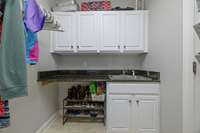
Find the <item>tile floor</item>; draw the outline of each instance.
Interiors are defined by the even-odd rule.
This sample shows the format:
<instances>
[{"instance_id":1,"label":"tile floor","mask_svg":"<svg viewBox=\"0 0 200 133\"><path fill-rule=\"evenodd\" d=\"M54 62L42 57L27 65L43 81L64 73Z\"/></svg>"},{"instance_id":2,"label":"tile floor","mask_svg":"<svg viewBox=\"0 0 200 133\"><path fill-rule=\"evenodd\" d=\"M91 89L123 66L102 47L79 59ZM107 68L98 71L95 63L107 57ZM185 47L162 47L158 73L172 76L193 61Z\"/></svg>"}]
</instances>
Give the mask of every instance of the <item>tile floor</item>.
<instances>
[{"instance_id":1,"label":"tile floor","mask_svg":"<svg viewBox=\"0 0 200 133\"><path fill-rule=\"evenodd\" d=\"M72 122L68 123L66 123L63 127L62 123L62 119L60 118L59 118L43 133L105 133L105 128L103 123L70 123Z\"/></svg>"}]
</instances>

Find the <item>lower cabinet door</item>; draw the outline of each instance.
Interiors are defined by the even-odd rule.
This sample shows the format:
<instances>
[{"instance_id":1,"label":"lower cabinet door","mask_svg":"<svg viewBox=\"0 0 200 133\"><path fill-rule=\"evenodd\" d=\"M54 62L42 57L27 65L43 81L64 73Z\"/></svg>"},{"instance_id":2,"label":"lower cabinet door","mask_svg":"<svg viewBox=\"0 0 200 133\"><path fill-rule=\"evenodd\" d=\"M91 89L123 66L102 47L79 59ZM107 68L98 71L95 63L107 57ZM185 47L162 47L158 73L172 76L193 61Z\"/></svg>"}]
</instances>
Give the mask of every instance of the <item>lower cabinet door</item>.
<instances>
[{"instance_id":1,"label":"lower cabinet door","mask_svg":"<svg viewBox=\"0 0 200 133\"><path fill-rule=\"evenodd\" d=\"M159 100L159 96L141 95L136 95L135 98L136 98L135 103L136 101L136 120L134 120L136 124L136 133L159 133L159 117L160 111L159 107L160 105Z\"/></svg>"},{"instance_id":2,"label":"lower cabinet door","mask_svg":"<svg viewBox=\"0 0 200 133\"><path fill-rule=\"evenodd\" d=\"M107 109L108 107L107 114L107 122L108 120L107 127L108 125L107 133L130 133L131 131L131 122L132 114L131 116L132 104L132 96L130 95L109 95L108 98Z\"/></svg>"}]
</instances>

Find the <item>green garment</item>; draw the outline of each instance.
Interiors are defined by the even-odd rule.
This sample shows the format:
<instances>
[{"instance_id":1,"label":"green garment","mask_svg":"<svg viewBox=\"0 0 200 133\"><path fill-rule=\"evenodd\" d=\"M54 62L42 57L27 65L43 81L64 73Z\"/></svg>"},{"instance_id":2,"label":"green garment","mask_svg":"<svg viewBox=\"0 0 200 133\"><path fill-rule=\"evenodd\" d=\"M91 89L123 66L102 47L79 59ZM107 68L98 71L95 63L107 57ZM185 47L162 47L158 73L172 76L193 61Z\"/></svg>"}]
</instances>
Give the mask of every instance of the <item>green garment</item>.
<instances>
[{"instance_id":1,"label":"green garment","mask_svg":"<svg viewBox=\"0 0 200 133\"><path fill-rule=\"evenodd\" d=\"M6 0L5 8L4 12L3 25L2 40L0 46L0 96L4 99L10 99L27 95L27 75L26 70L27 72L25 61L25 43L24 26L22 16L22 12L20 8L20 4L21 0ZM0 0L1 3L4 0Z\"/></svg>"}]
</instances>

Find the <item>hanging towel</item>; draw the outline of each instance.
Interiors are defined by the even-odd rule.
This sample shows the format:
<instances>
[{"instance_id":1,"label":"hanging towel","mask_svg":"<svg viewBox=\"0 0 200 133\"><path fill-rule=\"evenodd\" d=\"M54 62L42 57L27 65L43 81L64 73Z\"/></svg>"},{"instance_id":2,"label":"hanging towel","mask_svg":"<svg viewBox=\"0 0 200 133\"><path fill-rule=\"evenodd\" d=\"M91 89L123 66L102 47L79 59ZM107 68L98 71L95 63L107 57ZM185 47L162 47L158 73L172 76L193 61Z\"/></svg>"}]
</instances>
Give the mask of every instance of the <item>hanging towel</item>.
<instances>
[{"instance_id":1,"label":"hanging towel","mask_svg":"<svg viewBox=\"0 0 200 133\"><path fill-rule=\"evenodd\" d=\"M7 100L2 100L0 97L0 129L9 127L10 125L10 117L9 108L9 104Z\"/></svg>"},{"instance_id":2,"label":"hanging towel","mask_svg":"<svg viewBox=\"0 0 200 133\"><path fill-rule=\"evenodd\" d=\"M42 30L43 27L45 22L45 17L44 13L39 6L36 1L37 0L26 0L25 3L25 11L24 22L26 26L30 31L34 33L39 31Z\"/></svg>"},{"instance_id":3,"label":"hanging towel","mask_svg":"<svg viewBox=\"0 0 200 133\"><path fill-rule=\"evenodd\" d=\"M23 21L22 12L20 8L20 4L21 0L5 0L5 7L3 21L3 31L0 49L0 95L2 98L7 100L18 97L25 96L27 95L27 78L25 58L25 41L24 26ZM0 4L2 1L4 0L0 0Z\"/></svg>"},{"instance_id":4,"label":"hanging towel","mask_svg":"<svg viewBox=\"0 0 200 133\"><path fill-rule=\"evenodd\" d=\"M0 41L1 43L2 32L3 18L4 11L5 7L5 1L0 1Z\"/></svg>"}]
</instances>

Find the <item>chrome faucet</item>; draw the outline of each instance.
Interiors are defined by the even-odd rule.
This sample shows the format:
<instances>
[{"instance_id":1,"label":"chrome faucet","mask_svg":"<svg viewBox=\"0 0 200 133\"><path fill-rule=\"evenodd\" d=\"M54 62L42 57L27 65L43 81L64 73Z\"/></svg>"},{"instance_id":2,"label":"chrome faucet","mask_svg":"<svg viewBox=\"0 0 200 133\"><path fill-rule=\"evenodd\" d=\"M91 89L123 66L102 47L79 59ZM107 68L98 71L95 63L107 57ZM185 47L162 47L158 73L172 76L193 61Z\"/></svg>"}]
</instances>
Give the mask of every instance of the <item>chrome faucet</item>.
<instances>
[{"instance_id":1,"label":"chrome faucet","mask_svg":"<svg viewBox=\"0 0 200 133\"><path fill-rule=\"evenodd\" d=\"M123 69L122 71L122 75L135 75L135 71L131 69Z\"/></svg>"},{"instance_id":2,"label":"chrome faucet","mask_svg":"<svg viewBox=\"0 0 200 133\"><path fill-rule=\"evenodd\" d=\"M124 70L126 69L122 70L122 75L126 75L126 70Z\"/></svg>"}]
</instances>

